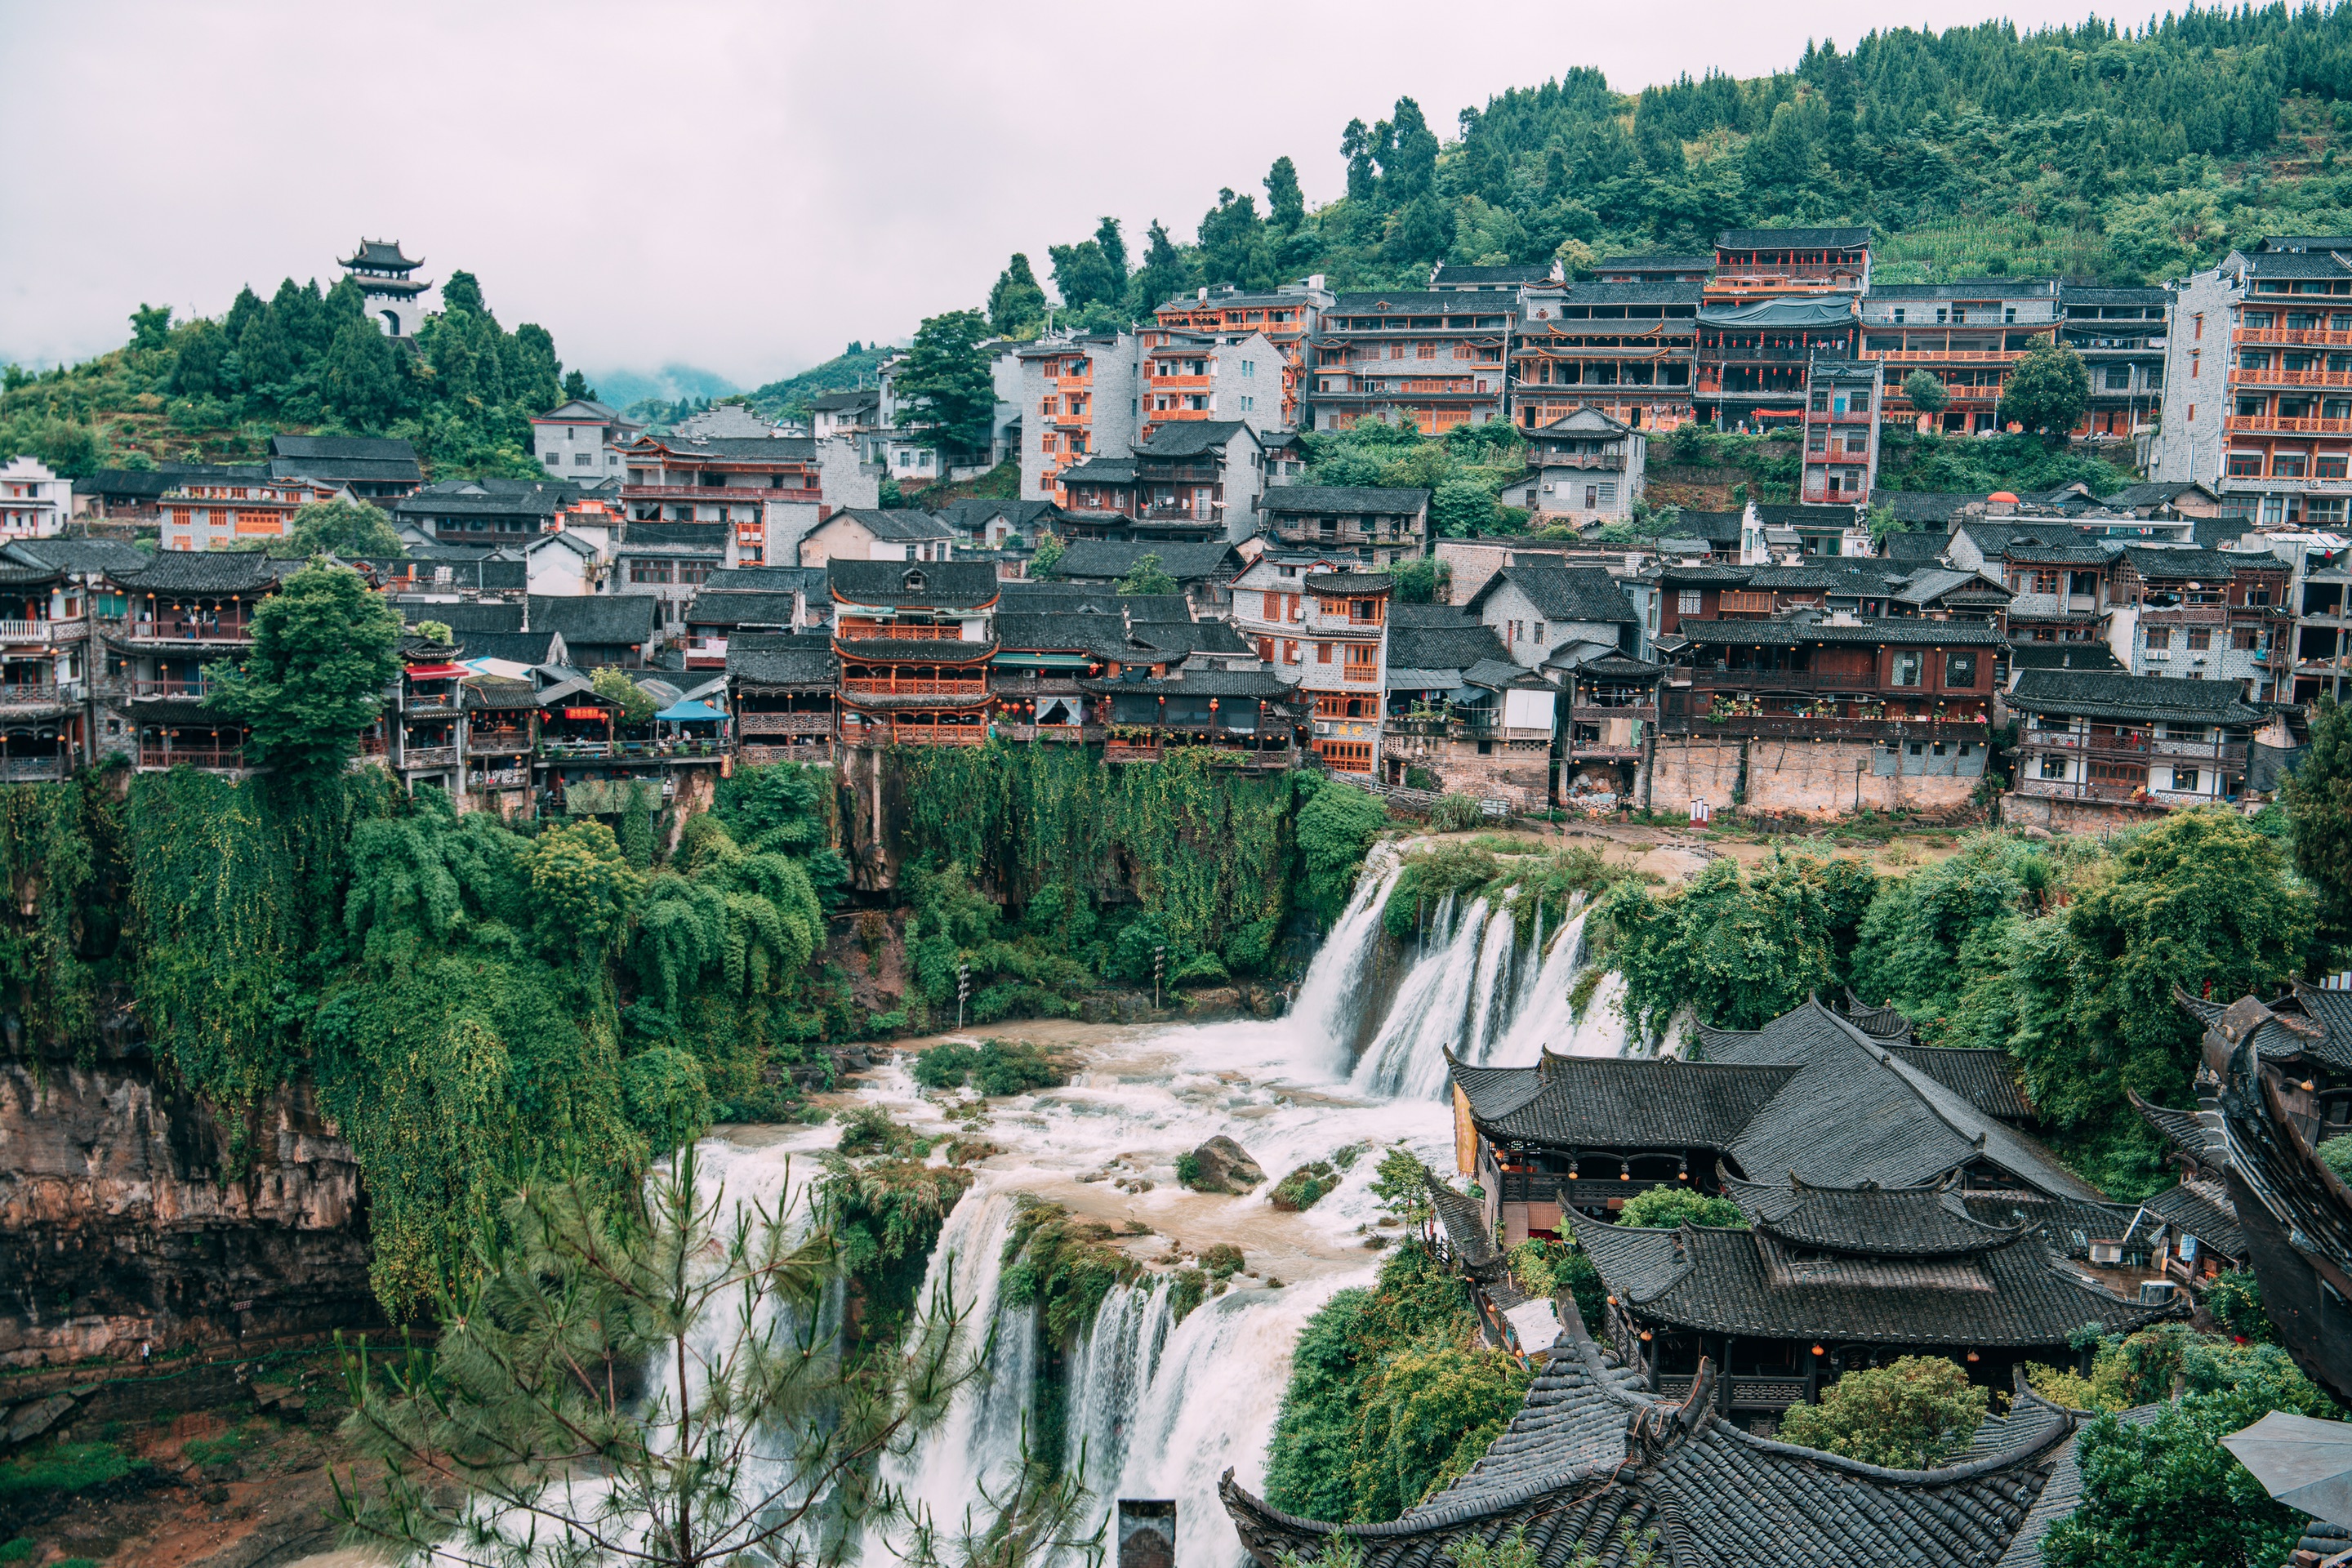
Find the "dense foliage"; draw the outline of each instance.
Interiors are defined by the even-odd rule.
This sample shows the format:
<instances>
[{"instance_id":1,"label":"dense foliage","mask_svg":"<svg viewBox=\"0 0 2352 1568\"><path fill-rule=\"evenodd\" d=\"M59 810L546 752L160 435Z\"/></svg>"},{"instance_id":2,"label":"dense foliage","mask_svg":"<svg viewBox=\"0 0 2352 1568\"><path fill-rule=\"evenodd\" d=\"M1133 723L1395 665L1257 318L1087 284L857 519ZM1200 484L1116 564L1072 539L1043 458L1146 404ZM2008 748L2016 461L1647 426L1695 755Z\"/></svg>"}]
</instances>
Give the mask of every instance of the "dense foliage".
<instances>
[{"instance_id":1,"label":"dense foliage","mask_svg":"<svg viewBox=\"0 0 2352 1568\"><path fill-rule=\"evenodd\" d=\"M1696 1226L1747 1229L1747 1220L1736 1204L1727 1198L1704 1194L1685 1186L1661 1186L1649 1189L1624 1202L1615 1223L1634 1227L1677 1228L1686 1224Z\"/></svg>"},{"instance_id":2,"label":"dense foliage","mask_svg":"<svg viewBox=\"0 0 2352 1568\"><path fill-rule=\"evenodd\" d=\"M394 651L400 637L400 616L354 570L316 560L284 581L253 613L253 647L242 665L217 663L206 670L212 685L205 705L246 725L252 762L273 769L289 787L303 787L341 771L382 709L383 691L401 668Z\"/></svg>"},{"instance_id":3,"label":"dense foliage","mask_svg":"<svg viewBox=\"0 0 2352 1568\"><path fill-rule=\"evenodd\" d=\"M2332 971L2352 961L2352 709L2322 696L2310 708L2310 742L2281 795L2292 826L2294 867L2317 892L2320 936L2333 946L2336 955L2325 966Z\"/></svg>"},{"instance_id":4,"label":"dense foliage","mask_svg":"<svg viewBox=\"0 0 2352 1568\"><path fill-rule=\"evenodd\" d=\"M1784 1441L1895 1469L1925 1469L1969 1442L1988 1413L1991 1390L1970 1383L1963 1366L1943 1356L1903 1356L1887 1366L1847 1371L1823 1391L1818 1403L1794 1405L1785 1413L1779 1436Z\"/></svg>"},{"instance_id":5,"label":"dense foliage","mask_svg":"<svg viewBox=\"0 0 2352 1568\"><path fill-rule=\"evenodd\" d=\"M129 344L79 365L28 375L11 367L0 397L0 450L33 452L73 476L139 455L206 459L257 456L268 434L291 429L409 438L434 472L537 477L528 419L561 403L562 369L547 330L528 322L509 332L490 311L476 277L457 269L441 285L442 310L411 325L413 336L395 343L369 316L357 285L346 276L328 289L286 279L268 300L246 288L220 320L198 318L173 324L168 308L142 306L133 316Z\"/></svg>"},{"instance_id":6,"label":"dense foliage","mask_svg":"<svg viewBox=\"0 0 2352 1568\"><path fill-rule=\"evenodd\" d=\"M1628 1017L1644 1030L1655 1033L1686 1003L1700 1022L1732 1029L1753 1029L1802 1004L1810 994L1832 994L1845 973L1845 957L1876 891L1876 878L1866 865L1849 859L1821 860L1778 851L1748 875L1728 856L1712 860L1696 880L1673 896L1662 897L1639 881L1619 882L1600 908L1614 940L1614 962L1626 977Z\"/></svg>"},{"instance_id":7,"label":"dense foliage","mask_svg":"<svg viewBox=\"0 0 2352 1568\"><path fill-rule=\"evenodd\" d=\"M1390 1254L1373 1288L1342 1290L1308 1321L1292 1353L1292 1373L1272 1438L1265 1496L1275 1506L1310 1519L1373 1521L1390 1520L1474 1464L1522 1403L1533 1373L1500 1352L1472 1348L1475 1322L1460 1280L1415 1238Z\"/></svg>"}]
</instances>

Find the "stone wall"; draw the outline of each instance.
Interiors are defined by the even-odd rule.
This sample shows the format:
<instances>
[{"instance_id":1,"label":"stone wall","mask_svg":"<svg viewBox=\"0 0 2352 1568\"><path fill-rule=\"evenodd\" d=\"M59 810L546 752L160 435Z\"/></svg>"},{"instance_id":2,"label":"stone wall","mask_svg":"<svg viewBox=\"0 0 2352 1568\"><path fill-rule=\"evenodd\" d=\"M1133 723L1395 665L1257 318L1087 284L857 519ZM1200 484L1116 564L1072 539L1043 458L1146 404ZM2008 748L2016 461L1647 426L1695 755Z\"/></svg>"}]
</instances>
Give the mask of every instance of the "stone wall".
<instances>
[{"instance_id":1,"label":"stone wall","mask_svg":"<svg viewBox=\"0 0 2352 1568\"><path fill-rule=\"evenodd\" d=\"M351 1149L324 1121L305 1088L273 1092L237 1122L158 1077L141 1051L98 1062L0 1060L0 1365L28 1366L99 1356L135 1359L142 1344L234 1343L376 1325L358 1168Z\"/></svg>"},{"instance_id":2,"label":"stone wall","mask_svg":"<svg viewBox=\"0 0 2352 1568\"><path fill-rule=\"evenodd\" d=\"M1914 754L1908 742L1893 749L1864 742L1765 739L1693 735L1658 737L1648 805L1656 811L1675 811L1701 797L1716 811L1731 808L1735 791L1744 791L1744 805L1749 810L1774 815L1843 816L1860 810L1935 812L1965 806L1982 779L1988 753L1983 742L1969 742L1969 755L1959 756L1957 742L1947 742L1941 754L1927 742Z\"/></svg>"},{"instance_id":3,"label":"stone wall","mask_svg":"<svg viewBox=\"0 0 2352 1568\"><path fill-rule=\"evenodd\" d=\"M1548 743L1495 742L1490 754L1479 755L1475 742L1461 742L1412 736L1390 735L1383 748L1384 757L1400 766L1393 778L1402 783L1402 767L1425 767L1440 779L1440 792L1505 800L1517 811L1538 812L1549 806L1550 795L1550 764Z\"/></svg>"},{"instance_id":4,"label":"stone wall","mask_svg":"<svg viewBox=\"0 0 2352 1568\"><path fill-rule=\"evenodd\" d=\"M1655 742L1648 805L1656 811L1676 811L1685 808L1693 798L1703 799L1712 810L1727 810L1735 805L1734 794L1743 787L1744 744L1739 739L1706 736L1660 736Z\"/></svg>"},{"instance_id":5,"label":"stone wall","mask_svg":"<svg viewBox=\"0 0 2352 1568\"><path fill-rule=\"evenodd\" d=\"M2021 795L2013 790L2001 796L2001 821L2006 826L2036 827L2053 833L2095 833L2140 827L2160 818L2164 808L2085 800L2068 800Z\"/></svg>"}]
</instances>

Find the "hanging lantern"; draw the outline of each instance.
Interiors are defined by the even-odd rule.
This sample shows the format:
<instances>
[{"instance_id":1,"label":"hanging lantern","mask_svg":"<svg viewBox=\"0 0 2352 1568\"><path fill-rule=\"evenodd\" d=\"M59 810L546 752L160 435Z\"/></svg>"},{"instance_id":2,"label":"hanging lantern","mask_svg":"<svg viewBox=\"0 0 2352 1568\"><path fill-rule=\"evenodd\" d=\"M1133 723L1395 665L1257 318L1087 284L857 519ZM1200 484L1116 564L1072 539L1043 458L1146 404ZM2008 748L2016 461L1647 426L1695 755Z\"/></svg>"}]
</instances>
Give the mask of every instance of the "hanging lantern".
<instances>
[{"instance_id":1,"label":"hanging lantern","mask_svg":"<svg viewBox=\"0 0 2352 1568\"><path fill-rule=\"evenodd\" d=\"M1811 1352L1813 1356L1820 1357L1825 1355L1823 1345L1817 1343L1811 1347Z\"/></svg>"},{"instance_id":2,"label":"hanging lantern","mask_svg":"<svg viewBox=\"0 0 2352 1568\"><path fill-rule=\"evenodd\" d=\"M1972 1349L1967 1352L1966 1361L1971 1363L1978 1363L1979 1359L1979 1352Z\"/></svg>"},{"instance_id":3,"label":"hanging lantern","mask_svg":"<svg viewBox=\"0 0 2352 1568\"><path fill-rule=\"evenodd\" d=\"M1640 1332L1639 1337L1642 1342L1650 1342L1653 1337L1652 1330L1644 1329Z\"/></svg>"}]
</instances>

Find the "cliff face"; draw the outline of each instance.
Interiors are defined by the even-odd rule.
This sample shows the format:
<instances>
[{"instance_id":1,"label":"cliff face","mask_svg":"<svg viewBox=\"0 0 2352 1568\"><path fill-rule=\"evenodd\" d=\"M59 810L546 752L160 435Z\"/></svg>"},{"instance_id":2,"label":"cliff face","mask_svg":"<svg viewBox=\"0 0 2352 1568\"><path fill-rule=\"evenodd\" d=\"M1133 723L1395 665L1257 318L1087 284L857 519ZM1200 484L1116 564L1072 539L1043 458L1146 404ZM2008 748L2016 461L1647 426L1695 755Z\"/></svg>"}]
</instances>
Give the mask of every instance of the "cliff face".
<instances>
[{"instance_id":1,"label":"cliff face","mask_svg":"<svg viewBox=\"0 0 2352 1568\"><path fill-rule=\"evenodd\" d=\"M44 1364L93 1356L136 1357L142 1343L232 1342L369 1325L379 1317L369 1289L365 1217L354 1156L319 1113L306 1088L279 1090L237 1124L224 1122L212 1106L159 1079L142 1051L90 1065L0 1059L0 1365Z\"/></svg>"}]
</instances>

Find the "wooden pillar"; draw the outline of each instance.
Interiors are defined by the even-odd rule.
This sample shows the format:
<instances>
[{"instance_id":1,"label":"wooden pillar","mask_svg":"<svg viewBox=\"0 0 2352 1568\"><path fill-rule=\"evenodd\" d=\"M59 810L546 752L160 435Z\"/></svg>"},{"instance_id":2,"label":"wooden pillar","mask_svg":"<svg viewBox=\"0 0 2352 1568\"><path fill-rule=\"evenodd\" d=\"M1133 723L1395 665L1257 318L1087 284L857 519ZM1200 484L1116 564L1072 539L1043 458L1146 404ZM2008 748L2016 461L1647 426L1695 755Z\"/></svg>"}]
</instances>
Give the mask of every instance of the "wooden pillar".
<instances>
[{"instance_id":1,"label":"wooden pillar","mask_svg":"<svg viewBox=\"0 0 2352 1568\"><path fill-rule=\"evenodd\" d=\"M1729 1364L1729 1352L1737 1338L1726 1333L1720 1340L1722 1352L1717 1385L1717 1413L1728 1419L1732 1408L1732 1381Z\"/></svg>"}]
</instances>

